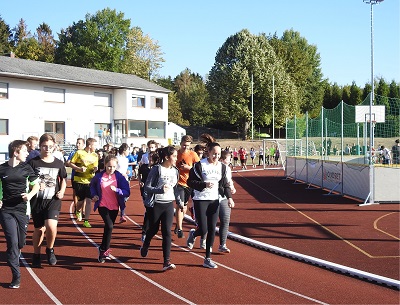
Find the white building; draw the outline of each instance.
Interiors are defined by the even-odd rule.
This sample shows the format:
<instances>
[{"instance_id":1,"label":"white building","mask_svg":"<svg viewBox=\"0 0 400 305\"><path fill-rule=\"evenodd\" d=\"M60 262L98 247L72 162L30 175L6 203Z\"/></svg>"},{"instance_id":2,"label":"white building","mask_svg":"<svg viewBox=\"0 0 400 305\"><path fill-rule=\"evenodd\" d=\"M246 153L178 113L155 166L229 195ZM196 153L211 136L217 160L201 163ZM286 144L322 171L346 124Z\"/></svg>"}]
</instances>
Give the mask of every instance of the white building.
<instances>
[{"instance_id":1,"label":"white building","mask_svg":"<svg viewBox=\"0 0 400 305\"><path fill-rule=\"evenodd\" d=\"M168 96L169 90L134 75L123 74L48 63L0 56L0 153L7 152L8 143L16 139L26 139L32 135L39 136L46 132L54 133L59 143L75 143L77 137L94 137L98 139L101 145L110 140L117 145L124 142L138 146L152 139L164 145L168 144L167 128L168 124ZM106 137L108 130L110 134Z\"/></svg>"},{"instance_id":2,"label":"white building","mask_svg":"<svg viewBox=\"0 0 400 305\"><path fill-rule=\"evenodd\" d=\"M167 126L167 130L168 144L171 145L179 145L181 140L182 136L186 135L186 130L178 125L174 123L170 122L168 122Z\"/></svg>"}]
</instances>

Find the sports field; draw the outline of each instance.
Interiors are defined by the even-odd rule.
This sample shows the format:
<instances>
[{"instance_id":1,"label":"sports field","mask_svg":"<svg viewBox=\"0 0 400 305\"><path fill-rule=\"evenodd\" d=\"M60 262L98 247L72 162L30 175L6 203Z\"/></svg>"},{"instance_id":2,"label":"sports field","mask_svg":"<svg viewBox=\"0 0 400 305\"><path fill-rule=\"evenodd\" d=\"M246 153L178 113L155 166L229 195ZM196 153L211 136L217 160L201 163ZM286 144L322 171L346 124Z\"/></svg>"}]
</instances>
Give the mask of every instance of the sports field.
<instances>
[{"instance_id":1,"label":"sports field","mask_svg":"<svg viewBox=\"0 0 400 305\"><path fill-rule=\"evenodd\" d=\"M139 253L142 221L144 210L136 181L131 181L132 194L128 202L126 223L115 225L112 243L112 260L100 264L97 260L97 244L101 243L102 229L102 220L96 212L91 215L92 228L83 228L81 223L76 223L72 213L72 188L68 188L63 204L55 250L58 260L57 266L48 266L44 259L41 269L30 269L32 247L31 242L32 224L29 225L28 245L22 250L22 280L20 289L8 289L11 273L6 263L4 234L0 231L0 304L230 304L399 304L400 299L399 290L399 204L384 204L359 207L357 201L337 196L325 196L323 190L307 190L305 185L293 184L293 180L285 180L283 170L249 170L232 174L238 191L234 196L236 206L232 212L230 230L236 238L247 242L228 240L229 254L217 253L219 237L215 238L213 257L219 268L213 270L202 267L204 250L199 249L198 239L193 250L187 250L186 238L180 239L173 235L171 259L178 269L162 272L162 254L160 237L153 240L147 258L142 258ZM324 268L324 264L342 267L348 274ZM370 277L372 281L351 275L356 271ZM186 237L193 224L186 220L184 227ZM380 279L390 281L390 285L376 283Z\"/></svg>"}]
</instances>

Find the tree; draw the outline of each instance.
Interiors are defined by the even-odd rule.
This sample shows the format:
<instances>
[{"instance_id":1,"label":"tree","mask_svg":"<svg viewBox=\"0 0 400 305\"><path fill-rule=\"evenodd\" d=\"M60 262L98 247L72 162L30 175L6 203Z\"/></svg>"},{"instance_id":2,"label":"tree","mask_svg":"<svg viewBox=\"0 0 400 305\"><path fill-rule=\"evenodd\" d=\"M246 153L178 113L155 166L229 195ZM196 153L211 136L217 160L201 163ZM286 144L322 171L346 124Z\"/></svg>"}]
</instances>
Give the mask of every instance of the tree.
<instances>
[{"instance_id":1,"label":"tree","mask_svg":"<svg viewBox=\"0 0 400 305\"><path fill-rule=\"evenodd\" d=\"M280 60L276 56L274 51L264 34L257 36L253 35L247 30L243 30L229 37L219 49L215 58L215 62L209 74L207 87L214 112L219 114L214 121L221 124L228 123L239 128L244 131L243 137L245 138L249 131L251 119L251 80L253 75L254 90L253 95L253 115L254 123L260 126L264 126L271 123L272 119L272 74L275 79L275 121L278 126L283 126L286 118L292 116L299 111L298 95L295 85L285 71Z\"/></svg>"},{"instance_id":2,"label":"tree","mask_svg":"<svg viewBox=\"0 0 400 305\"><path fill-rule=\"evenodd\" d=\"M0 56L4 54L10 53L12 49L12 38L13 36L9 26L0 16Z\"/></svg>"},{"instance_id":3,"label":"tree","mask_svg":"<svg viewBox=\"0 0 400 305\"><path fill-rule=\"evenodd\" d=\"M31 35L30 31L28 31L27 26L24 20L21 18L18 24L13 30L14 31L13 40L14 47L13 50L16 57L26 59L35 60L39 60L40 48L38 41Z\"/></svg>"},{"instance_id":4,"label":"tree","mask_svg":"<svg viewBox=\"0 0 400 305\"><path fill-rule=\"evenodd\" d=\"M347 104L350 104L350 86L347 85L342 87L342 96L341 101L342 101Z\"/></svg>"},{"instance_id":5,"label":"tree","mask_svg":"<svg viewBox=\"0 0 400 305\"><path fill-rule=\"evenodd\" d=\"M189 121L190 125L199 126L203 126L207 125L211 122L212 116L211 108L209 107L208 94L203 78L199 74L193 73L188 69L184 69L174 80L175 88L182 112L182 116L185 120Z\"/></svg>"},{"instance_id":6,"label":"tree","mask_svg":"<svg viewBox=\"0 0 400 305\"><path fill-rule=\"evenodd\" d=\"M336 107L341 101L342 97L342 89L338 86L339 85L335 82L332 87L331 100L331 104L329 108L332 109Z\"/></svg>"},{"instance_id":7,"label":"tree","mask_svg":"<svg viewBox=\"0 0 400 305\"><path fill-rule=\"evenodd\" d=\"M168 96L168 121L179 125L188 126L189 122L182 117L182 112L177 95L175 92L171 92Z\"/></svg>"},{"instance_id":8,"label":"tree","mask_svg":"<svg viewBox=\"0 0 400 305\"><path fill-rule=\"evenodd\" d=\"M124 13L116 13L116 11L107 8L97 12L95 15L86 14L85 21L81 20L76 23L75 22L65 30L61 31L55 57L55 62L62 64L115 72L121 72L121 60L124 56L126 43L130 28L130 19L124 19Z\"/></svg>"},{"instance_id":9,"label":"tree","mask_svg":"<svg viewBox=\"0 0 400 305\"><path fill-rule=\"evenodd\" d=\"M150 80L156 76L164 61L165 61L162 56L163 54L160 47L157 42L152 40L149 35L144 35L142 31L139 27L133 27L130 31L127 37L127 43L121 70L124 73L134 74L140 77Z\"/></svg>"},{"instance_id":10,"label":"tree","mask_svg":"<svg viewBox=\"0 0 400 305\"><path fill-rule=\"evenodd\" d=\"M275 53L281 61L286 71L290 76L296 87L301 100L300 105L301 112L304 113L307 111L312 112L315 108L319 109L322 103L321 103L324 92L322 82L322 74L320 64L320 56L315 45L310 45L306 39L298 32L291 29L285 31L280 39L278 38L276 34L268 37L269 42L274 49Z\"/></svg>"},{"instance_id":11,"label":"tree","mask_svg":"<svg viewBox=\"0 0 400 305\"><path fill-rule=\"evenodd\" d=\"M39 61L48 62L54 62L55 48L56 43L51 29L49 25L43 22L36 30L37 40L40 47L41 53L38 58Z\"/></svg>"},{"instance_id":12,"label":"tree","mask_svg":"<svg viewBox=\"0 0 400 305\"><path fill-rule=\"evenodd\" d=\"M350 97L349 104L354 106L360 104L362 101L361 96L362 98L362 93L361 89L357 86L355 82L353 81L351 86L350 87Z\"/></svg>"},{"instance_id":13,"label":"tree","mask_svg":"<svg viewBox=\"0 0 400 305\"><path fill-rule=\"evenodd\" d=\"M392 80L389 86L389 97L391 98L395 98L399 99L400 97L400 85L393 80Z\"/></svg>"}]
</instances>

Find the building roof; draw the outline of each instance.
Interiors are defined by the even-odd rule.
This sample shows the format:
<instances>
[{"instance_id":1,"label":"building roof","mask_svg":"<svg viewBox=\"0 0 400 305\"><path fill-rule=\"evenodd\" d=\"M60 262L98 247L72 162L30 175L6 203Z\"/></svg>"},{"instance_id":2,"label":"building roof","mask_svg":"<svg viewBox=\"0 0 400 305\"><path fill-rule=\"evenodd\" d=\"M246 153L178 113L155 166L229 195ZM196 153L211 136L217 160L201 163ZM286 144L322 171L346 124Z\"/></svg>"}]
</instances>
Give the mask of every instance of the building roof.
<instances>
[{"instance_id":1,"label":"building roof","mask_svg":"<svg viewBox=\"0 0 400 305\"><path fill-rule=\"evenodd\" d=\"M135 75L118 73L84 68L50 63L22 59L3 56L0 56L0 76L12 77L17 78L61 83L88 86L93 86L102 88L123 89L131 89L167 93L171 91L156 84L141 78Z\"/></svg>"}]
</instances>

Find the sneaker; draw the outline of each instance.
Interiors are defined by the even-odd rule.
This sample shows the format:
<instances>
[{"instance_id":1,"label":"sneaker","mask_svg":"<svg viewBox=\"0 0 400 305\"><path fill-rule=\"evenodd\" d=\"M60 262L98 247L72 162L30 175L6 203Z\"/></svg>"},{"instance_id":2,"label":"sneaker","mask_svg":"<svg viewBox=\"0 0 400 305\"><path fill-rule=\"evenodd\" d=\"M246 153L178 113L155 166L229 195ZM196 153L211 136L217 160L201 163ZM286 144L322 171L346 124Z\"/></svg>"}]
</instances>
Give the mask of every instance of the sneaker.
<instances>
[{"instance_id":1,"label":"sneaker","mask_svg":"<svg viewBox=\"0 0 400 305\"><path fill-rule=\"evenodd\" d=\"M14 275L11 284L10 282L9 288L13 289L17 289L20 288L20 277L14 277Z\"/></svg>"},{"instance_id":2,"label":"sneaker","mask_svg":"<svg viewBox=\"0 0 400 305\"><path fill-rule=\"evenodd\" d=\"M111 249L106 250L102 250L100 247L98 248L99 254L98 260L100 263L104 263L106 260L110 260L109 254L110 256Z\"/></svg>"},{"instance_id":3,"label":"sneaker","mask_svg":"<svg viewBox=\"0 0 400 305\"><path fill-rule=\"evenodd\" d=\"M39 254L33 254L33 256L31 266L33 268L41 268L41 255Z\"/></svg>"},{"instance_id":4,"label":"sneaker","mask_svg":"<svg viewBox=\"0 0 400 305\"><path fill-rule=\"evenodd\" d=\"M91 228L91 226L89 222L87 221L89 220L84 220L83 225L83 226L87 228Z\"/></svg>"},{"instance_id":5,"label":"sneaker","mask_svg":"<svg viewBox=\"0 0 400 305\"><path fill-rule=\"evenodd\" d=\"M120 220L119 221L120 224L126 222L127 221L125 216L121 216Z\"/></svg>"},{"instance_id":6,"label":"sneaker","mask_svg":"<svg viewBox=\"0 0 400 305\"><path fill-rule=\"evenodd\" d=\"M163 269L161 270L165 271L169 270L176 269L176 266L168 261L163 264Z\"/></svg>"},{"instance_id":7,"label":"sneaker","mask_svg":"<svg viewBox=\"0 0 400 305\"><path fill-rule=\"evenodd\" d=\"M182 230L178 229L177 232L178 239L179 238L183 238L184 236L184 234Z\"/></svg>"},{"instance_id":8,"label":"sneaker","mask_svg":"<svg viewBox=\"0 0 400 305\"><path fill-rule=\"evenodd\" d=\"M200 239L200 249L206 249L206 239Z\"/></svg>"},{"instance_id":9,"label":"sneaker","mask_svg":"<svg viewBox=\"0 0 400 305\"><path fill-rule=\"evenodd\" d=\"M140 253L142 257L147 257L148 254L149 244L147 244L143 243L142 247L140 249Z\"/></svg>"},{"instance_id":10,"label":"sneaker","mask_svg":"<svg viewBox=\"0 0 400 305\"><path fill-rule=\"evenodd\" d=\"M219 267L210 259L212 258L205 258L203 263L203 267L209 268L211 269L215 269Z\"/></svg>"},{"instance_id":11,"label":"sneaker","mask_svg":"<svg viewBox=\"0 0 400 305\"><path fill-rule=\"evenodd\" d=\"M195 229L191 229L189 233L189 235L187 239L187 245L189 249L193 249L193 248L195 241L196 238L194 237Z\"/></svg>"},{"instance_id":12,"label":"sneaker","mask_svg":"<svg viewBox=\"0 0 400 305\"><path fill-rule=\"evenodd\" d=\"M51 265L56 265L57 261L56 257L54 253L54 249L52 248L53 249L46 248L46 252L48 264Z\"/></svg>"},{"instance_id":13,"label":"sneaker","mask_svg":"<svg viewBox=\"0 0 400 305\"><path fill-rule=\"evenodd\" d=\"M75 213L76 217L77 222L78 221L82 221L82 213L78 211Z\"/></svg>"},{"instance_id":14,"label":"sneaker","mask_svg":"<svg viewBox=\"0 0 400 305\"><path fill-rule=\"evenodd\" d=\"M224 245L220 245L218 249L219 252L226 253L230 253L230 249L226 247L225 243Z\"/></svg>"}]
</instances>

